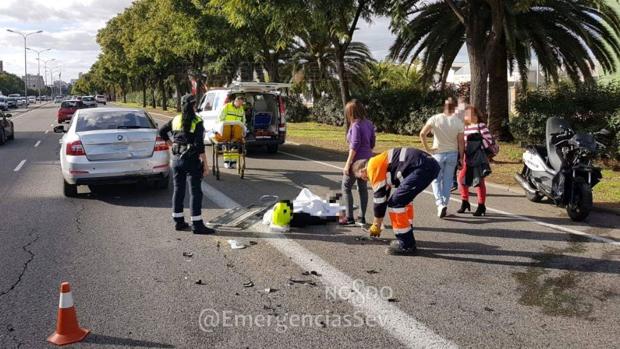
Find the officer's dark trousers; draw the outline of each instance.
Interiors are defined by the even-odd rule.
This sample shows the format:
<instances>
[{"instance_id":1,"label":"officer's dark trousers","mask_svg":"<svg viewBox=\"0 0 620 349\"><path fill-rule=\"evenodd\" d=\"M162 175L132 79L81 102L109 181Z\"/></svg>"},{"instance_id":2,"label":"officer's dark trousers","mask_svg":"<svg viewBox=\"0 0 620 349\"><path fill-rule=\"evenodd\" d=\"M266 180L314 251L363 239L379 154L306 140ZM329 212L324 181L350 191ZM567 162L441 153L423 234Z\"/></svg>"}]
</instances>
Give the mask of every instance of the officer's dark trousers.
<instances>
[{"instance_id":1,"label":"officer's dark trousers","mask_svg":"<svg viewBox=\"0 0 620 349\"><path fill-rule=\"evenodd\" d=\"M201 188L202 174L202 166L200 160L196 158L192 159L181 159L173 155L172 168L174 185L173 202L173 218L183 218L183 206L188 177L190 182L190 190L191 198L190 202L191 208L191 219L193 222L202 220L201 211L201 207L203 195Z\"/></svg>"}]
</instances>

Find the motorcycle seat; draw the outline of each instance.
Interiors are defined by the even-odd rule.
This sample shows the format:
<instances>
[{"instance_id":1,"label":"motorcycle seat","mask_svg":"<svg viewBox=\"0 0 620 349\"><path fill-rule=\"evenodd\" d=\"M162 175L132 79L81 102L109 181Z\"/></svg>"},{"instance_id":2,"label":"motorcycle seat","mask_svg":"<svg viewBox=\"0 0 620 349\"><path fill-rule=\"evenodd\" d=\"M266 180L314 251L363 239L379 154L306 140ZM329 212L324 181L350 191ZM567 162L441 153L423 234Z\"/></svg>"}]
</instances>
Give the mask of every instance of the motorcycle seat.
<instances>
[{"instance_id":1,"label":"motorcycle seat","mask_svg":"<svg viewBox=\"0 0 620 349\"><path fill-rule=\"evenodd\" d=\"M564 119L556 117L552 117L547 119L546 128L546 142L547 154L548 162L552 169L558 171L562 168L563 159L562 155L558 151L552 140L553 138L553 134L561 133L570 128L568 121Z\"/></svg>"}]
</instances>

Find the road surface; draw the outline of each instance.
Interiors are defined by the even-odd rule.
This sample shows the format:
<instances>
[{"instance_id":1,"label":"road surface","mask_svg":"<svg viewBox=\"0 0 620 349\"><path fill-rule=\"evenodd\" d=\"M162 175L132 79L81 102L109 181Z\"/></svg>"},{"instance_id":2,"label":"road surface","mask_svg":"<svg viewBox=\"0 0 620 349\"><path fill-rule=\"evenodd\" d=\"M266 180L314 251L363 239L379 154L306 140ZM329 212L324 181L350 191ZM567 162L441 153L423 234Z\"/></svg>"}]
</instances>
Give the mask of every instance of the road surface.
<instances>
[{"instance_id":1,"label":"road surface","mask_svg":"<svg viewBox=\"0 0 620 349\"><path fill-rule=\"evenodd\" d=\"M520 194L490 188L487 217L455 214L459 199L455 195L446 220L438 220L431 195L427 192L415 199L415 230L421 254L411 257L387 256L384 251L393 235L386 233L383 240L367 240L359 228L330 225L295 230L285 234L267 233L260 229L203 236L173 230L170 215L171 191L132 185L80 189L80 198L68 199L62 196L62 180L58 161L59 135L53 133L56 106L49 104L37 110L15 113L16 139L0 148L0 348L50 348L45 340L55 327L59 284L70 281L81 325L93 331L78 347L163 348L290 348L339 347L346 348L460 347L506 348L525 347L574 347L607 348L618 347L618 324L620 320L620 216L595 211L586 223L572 224L563 210L548 204L531 204ZM250 205L267 193L292 200L304 186L322 197L340 188L342 159L331 153L299 145L284 145L279 154L250 153L244 181L225 169L220 182L209 176L203 183L205 219L211 220L235 205ZM241 250L230 250L228 239L257 243ZM160 124L167 120L157 115Z\"/></svg>"}]
</instances>

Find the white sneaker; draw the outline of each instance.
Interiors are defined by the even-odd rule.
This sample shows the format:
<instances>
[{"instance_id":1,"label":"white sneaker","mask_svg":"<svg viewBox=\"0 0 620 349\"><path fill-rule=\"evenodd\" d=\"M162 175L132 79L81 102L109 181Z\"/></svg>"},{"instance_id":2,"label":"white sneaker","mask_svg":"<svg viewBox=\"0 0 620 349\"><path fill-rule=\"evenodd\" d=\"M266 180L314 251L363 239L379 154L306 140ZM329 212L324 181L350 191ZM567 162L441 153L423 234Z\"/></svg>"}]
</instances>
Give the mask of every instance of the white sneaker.
<instances>
[{"instance_id":1,"label":"white sneaker","mask_svg":"<svg viewBox=\"0 0 620 349\"><path fill-rule=\"evenodd\" d=\"M229 162L225 162L224 164L224 168L226 169L230 169L231 167L230 163Z\"/></svg>"},{"instance_id":2,"label":"white sneaker","mask_svg":"<svg viewBox=\"0 0 620 349\"><path fill-rule=\"evenodd\" d=\"M445 206L438 206L437 209L437 216L440 218L444 218L447 214L447 207Z\"/></svg>"}]
</instances>

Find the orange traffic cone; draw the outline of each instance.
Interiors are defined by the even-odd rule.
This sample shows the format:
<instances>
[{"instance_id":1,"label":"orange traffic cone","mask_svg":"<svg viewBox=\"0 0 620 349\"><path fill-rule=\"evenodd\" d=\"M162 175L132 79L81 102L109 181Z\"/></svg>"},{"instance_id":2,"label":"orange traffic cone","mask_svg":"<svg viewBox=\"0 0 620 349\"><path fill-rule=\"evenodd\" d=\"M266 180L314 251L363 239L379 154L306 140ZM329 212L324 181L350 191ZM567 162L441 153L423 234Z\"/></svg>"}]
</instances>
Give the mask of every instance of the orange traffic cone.
<instances>
[{"instance_id":1,"label":"orange traffic cone","mask_svg":"<svg viewBox=\"0 0 620 349\"><path fill-rule=\"evenodd\" d=\"M57 319L57 325L55 333L48 337L47 340L52 343L58 345L64 345L82 341L88 334L90 330L79 327L76 311L73 301L71 290L68 282L62 282L60 289L60 294L59 307Z\"/></svg>"}]
</instances>

